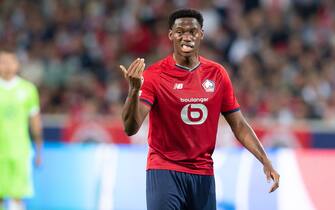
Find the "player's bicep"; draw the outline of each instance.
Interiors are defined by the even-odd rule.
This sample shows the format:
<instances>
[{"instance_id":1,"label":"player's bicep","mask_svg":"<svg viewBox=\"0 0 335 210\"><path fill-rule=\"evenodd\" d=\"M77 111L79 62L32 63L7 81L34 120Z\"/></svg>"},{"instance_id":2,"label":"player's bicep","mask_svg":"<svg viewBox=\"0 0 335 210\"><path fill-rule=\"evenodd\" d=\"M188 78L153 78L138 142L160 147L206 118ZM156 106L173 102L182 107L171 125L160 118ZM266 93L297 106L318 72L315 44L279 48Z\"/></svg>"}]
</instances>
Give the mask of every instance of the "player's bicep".
<instances>
[{"instance_id":1,"label":"player's bicep","mask_svg":"<svg viewBox=\"0 0 335 210\"><path fill-rule=\"evenodd\" d=\"M225 115L224 116L226 120L232 129L234 131L238 130L239 126L240 128L241 126L245 121L245 120L241 112L242 111L236 111Z\"/></svg>"}]
</instances>

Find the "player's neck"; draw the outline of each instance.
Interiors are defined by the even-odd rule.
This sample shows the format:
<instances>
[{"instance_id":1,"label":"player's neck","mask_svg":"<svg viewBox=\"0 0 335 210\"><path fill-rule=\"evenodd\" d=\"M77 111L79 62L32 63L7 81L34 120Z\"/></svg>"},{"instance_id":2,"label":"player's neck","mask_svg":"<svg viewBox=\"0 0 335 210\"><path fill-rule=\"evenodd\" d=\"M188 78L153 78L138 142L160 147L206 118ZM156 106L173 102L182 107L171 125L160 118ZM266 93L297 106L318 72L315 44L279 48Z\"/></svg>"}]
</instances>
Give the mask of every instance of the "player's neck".
<instances>
[{"instance_id":1,"label":"player's neck","mask_svg":"<svg viewBox=\"0 0 335 210\"><path fill-rule=\"evenodd\" d=\"M7 76L9 77L5 76L7 77L4 76L0 76L0 81L5 82L9 82L13 81L17 79L17 76L15 75L11 76Z\"/></svg>"},{"instance_id":2,"label":"player's neck","mask_svg":"<svg viewBox=\"0 0 335 210\"><path fill-rule=\"evenodd\" d=\"M187 68L192 69L197 66L198 66L200 61L199 60L199 56L197 55L195 55L187 57L175 54L174 52L173 54L173 58L175 61L177 65L182 66Z\"/></svg>"},{"instance_id":3,"label":"player's neck","mask_svg":"<svg viewBox=\"0 0 335 210\"><path fill-rule=\"evenodd\" d=\"M15 86L18 80L18 76L13 76L15 77L10 77L12 78L8 80L3 78L4 77L0 77L0 86L7 88L11 88Z\"/></svg>"}]
</instances>

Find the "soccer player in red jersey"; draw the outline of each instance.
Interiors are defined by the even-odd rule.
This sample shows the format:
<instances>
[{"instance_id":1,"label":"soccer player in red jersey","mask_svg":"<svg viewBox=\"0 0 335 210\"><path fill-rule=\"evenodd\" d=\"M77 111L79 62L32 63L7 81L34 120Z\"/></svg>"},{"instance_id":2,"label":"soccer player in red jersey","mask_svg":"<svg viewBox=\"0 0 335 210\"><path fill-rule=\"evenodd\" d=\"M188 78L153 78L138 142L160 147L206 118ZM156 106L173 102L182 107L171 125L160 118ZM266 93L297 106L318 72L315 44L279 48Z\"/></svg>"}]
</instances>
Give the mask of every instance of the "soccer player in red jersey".
<instances>
[{"instance_id":1,"label":"soccer player in red jersey","mask_svg":"<svg viewBox=\"0 0 335 210\"><path fill-rule=\"evenodd\" d=\"M223 66L199 55L199 45L204 36L203 28L203 17L197 10L185 9L173 12L169 18L169 38L173 44L173 54L152 65L144 71L145 67L144 59L136 59L127 69L121 65L120 67L129 83L129 93L123 108L122 116L126 133L131 136L138 131L145 117L149 114L149 133L148 137L149 149L147 161L147 178L146 182L147 206L148 210L168 210L172 209L205 210L216 210L215 187L212 154L214 150L219 117L221 113L225 118L239 142L251 152L264 165L264 172L268 180L272 179L274 183L270 190L271 193L279 187L279 175L274 169L259 140L243 116L239 108L229 76Z\"/></svg>"}]
</instances>

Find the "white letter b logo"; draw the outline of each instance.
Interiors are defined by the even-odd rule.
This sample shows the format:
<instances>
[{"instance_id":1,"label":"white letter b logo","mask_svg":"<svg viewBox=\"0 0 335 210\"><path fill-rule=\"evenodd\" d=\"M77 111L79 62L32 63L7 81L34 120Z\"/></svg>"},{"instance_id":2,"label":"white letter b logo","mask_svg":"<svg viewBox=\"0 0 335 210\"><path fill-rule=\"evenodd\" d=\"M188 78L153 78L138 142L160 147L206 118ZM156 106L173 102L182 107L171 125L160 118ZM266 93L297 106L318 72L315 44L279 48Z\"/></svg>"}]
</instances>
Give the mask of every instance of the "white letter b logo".
<instances>
[{"instance_id":1,"label":"white letter b logo","mask_svg":"<svg viewBox=\"0 0 335 210\"><path fill-rule=\"evenodd\" d=\"M181 111L181 117L184 123L188 124L189 125L197 125L201 124L206 120L208 115L208 111L205 105L201 104L188 104L184 106Z\"/></svg>"}]
</instances>

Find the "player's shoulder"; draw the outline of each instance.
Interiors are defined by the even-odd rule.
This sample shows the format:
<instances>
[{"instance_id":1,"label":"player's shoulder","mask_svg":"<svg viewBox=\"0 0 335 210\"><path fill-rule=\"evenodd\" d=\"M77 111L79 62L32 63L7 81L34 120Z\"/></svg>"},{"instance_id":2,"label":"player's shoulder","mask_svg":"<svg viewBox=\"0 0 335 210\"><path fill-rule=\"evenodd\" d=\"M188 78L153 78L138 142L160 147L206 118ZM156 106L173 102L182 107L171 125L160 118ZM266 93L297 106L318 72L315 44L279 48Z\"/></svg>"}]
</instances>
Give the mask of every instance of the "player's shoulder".
<instances>
[{"instance_id":1,"label":"player's shoulder","mask_svg":"<svg viewBox=\"0 0 335 210\"><path fill-rule=\"evenodd\" d=\"M227 74L226 68L224 66L217 62L206 58L201 56L200 55L201 63L202 64L204 69L208 69L212 70L217 71L224 76L228 75Z\"/></svg>"},{"instance_id":2,"label":"player's shoulder","mask_svg":"<svg viewBox=\"0 0 335 210\"><path fill-rule=\"evenodd\" d=\"M18 83L19 83L21 87L29 89L36 89L36 88L35 84L28 80L18 76L17 79L18 79Z\"/></svg>"},{"instance_id":3,"label":"player's shoulder","mask_svg":"<svg viewBox=\"0 0 335 210\"><path fill-rule=\"evenodd\" d=\"M163 70L165 66L167 61L166 62L166 58L162 58L164 59L161 59L148 66L144 71L144 76L159 76L162 71Z\"/></svg>"}]
</instances>

